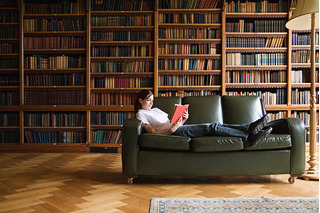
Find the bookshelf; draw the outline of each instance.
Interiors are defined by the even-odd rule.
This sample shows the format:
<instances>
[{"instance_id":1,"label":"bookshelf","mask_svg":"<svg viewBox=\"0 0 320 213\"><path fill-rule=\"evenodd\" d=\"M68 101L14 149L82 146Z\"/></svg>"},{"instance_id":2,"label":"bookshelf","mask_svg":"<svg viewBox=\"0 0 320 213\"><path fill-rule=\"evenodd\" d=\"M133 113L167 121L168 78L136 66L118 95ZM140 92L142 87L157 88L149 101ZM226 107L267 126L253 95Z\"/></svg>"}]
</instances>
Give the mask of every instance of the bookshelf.
<instances>
[{"instance_id":1,"label":"bookshelf","mask_svg":"<svg viewBox=\"0 0 320 213\"><path fill-rule=\"evenodd\" d=\"M308 31L292 31L284 27L294 8L288 6L291 1L281 0L224 1L216 0L183 1L131 0L110 1L92 0L66 0L37 2L32 0L15 1L1 0L0 8L0 151L35 152L87 152L96 147L121 150L121 138L123 121L134 116L134 103L137 93L142 89L151 89L158 96L251 95L259 95L264 101L271 120L287 117L298 117L304 120L308 138L310 110L309 101L310 79L309 72L310 44ZM317 51L316 72L319 77L319 43L316 47ZM317 41L320 34L317 30Z\"/></svg>"},{"instance_id":2,"label":"bookshelf","mask_svg":"<svg viewBox=\"0 0 320 213\"><path fill-rule=\"evenodd\" d=\"M20 51L19 34L20 30L19 25L19 8L17 2L13 1L1 1L0 4L0 106L5 108L8 110L1 110L0 115L0 144L6 143L13 144L18 144L20 140L19 128L20 126L20 115L19 110L12 110L13 105L15 107L19 105L20 93L20 85L19 81L20 77L19 70L19 61Z\"/></svg>"},{"instance_id":3,"label":"bookshelf","mask_svg":"<svg viewBox=\"0 0 320 213\"><path fill-rule=\"evenodd\" d=\"M110 146L121 147L122 127L124 119L134 117L133 112L133 106L137 96L137 92L142 89L154 90L154 78L155 74L154 69L154 9L155 5L154 1L131 1L125 0L120 4L114 4L101 1L91 1L90 22L90 100L89 104L94 107L99 107L99 111L90 111L90 146Z\"/></svg>"},{"instance_id":4,"label":"bookshelf","mask_svg":"<svg viewBox=\"0 0 320 213\"><path fill-rule=\"evenodd\" d=\"M206 95L221 94L222 71L222 15L220 1L200 1L194 4L184 4L179 1L163 2L159 0L158 19L158 96L177 96Z\"/></svg>"}]
</instances>

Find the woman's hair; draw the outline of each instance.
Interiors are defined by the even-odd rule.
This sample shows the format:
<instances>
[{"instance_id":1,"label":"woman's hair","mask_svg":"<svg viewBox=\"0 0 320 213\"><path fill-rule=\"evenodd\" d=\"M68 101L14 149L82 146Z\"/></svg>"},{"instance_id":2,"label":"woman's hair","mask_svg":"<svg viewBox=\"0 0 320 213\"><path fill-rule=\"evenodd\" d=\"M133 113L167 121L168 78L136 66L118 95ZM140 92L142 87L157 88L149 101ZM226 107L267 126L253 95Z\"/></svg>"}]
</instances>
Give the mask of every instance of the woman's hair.
<instances>
[{"instance_id":1,"label":"woman's hair","mask_svg":"<svg viewBox=\"0 0 320 213\"><path fill-rule=\"evenodd\" d=\"M149 98L152 94L153 95L152 91L148 90L141 90L138 94L138 96L134 106L135 111L135 115L138 111L138 110L142 108L141 103L140 104L139 99L143 99L142 100Z\"/></svg>"}]
</instances>

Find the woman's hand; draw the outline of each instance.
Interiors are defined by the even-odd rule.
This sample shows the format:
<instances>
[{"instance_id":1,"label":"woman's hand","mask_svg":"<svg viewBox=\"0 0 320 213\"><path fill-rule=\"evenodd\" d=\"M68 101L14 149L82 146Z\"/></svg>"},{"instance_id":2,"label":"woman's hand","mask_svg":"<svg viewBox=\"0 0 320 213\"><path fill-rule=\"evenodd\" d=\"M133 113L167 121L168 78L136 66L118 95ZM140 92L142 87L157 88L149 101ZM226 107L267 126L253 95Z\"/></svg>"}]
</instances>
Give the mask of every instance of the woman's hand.
<instances>
[{"instance_id":1,"label":"woman's hand","mask_svg":"<svg viewBox=\"0 0 320 213\"><path fill-rule=\"evenodd\" d=\"M171 133L173 133L181 126L182 126L185 121L184 122L183 117L181 117L177 122L172 125L171 129Z\"/></svg>"}]
</instances>

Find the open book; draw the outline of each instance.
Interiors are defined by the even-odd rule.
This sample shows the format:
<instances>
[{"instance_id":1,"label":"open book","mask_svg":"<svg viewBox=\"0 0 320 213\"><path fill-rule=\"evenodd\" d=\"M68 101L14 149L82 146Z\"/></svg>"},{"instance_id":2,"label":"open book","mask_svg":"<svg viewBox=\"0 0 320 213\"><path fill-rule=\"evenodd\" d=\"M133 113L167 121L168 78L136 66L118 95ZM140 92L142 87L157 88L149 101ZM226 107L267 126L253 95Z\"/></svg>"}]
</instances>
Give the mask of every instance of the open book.
<instances>
[{"instance_id":1,"label":"open book","mask_svg":"<svg viewBox=\"0 0 320 213\"><path fill-rule=\"evenodd\" d=\"M175 123L181 118L185 111L187 111L187 110L189 106L187 103L187 105L183 105L175 104L173 111L173 115L171 119L170 123L174 124Z\"/></svg>"}]
</instances>

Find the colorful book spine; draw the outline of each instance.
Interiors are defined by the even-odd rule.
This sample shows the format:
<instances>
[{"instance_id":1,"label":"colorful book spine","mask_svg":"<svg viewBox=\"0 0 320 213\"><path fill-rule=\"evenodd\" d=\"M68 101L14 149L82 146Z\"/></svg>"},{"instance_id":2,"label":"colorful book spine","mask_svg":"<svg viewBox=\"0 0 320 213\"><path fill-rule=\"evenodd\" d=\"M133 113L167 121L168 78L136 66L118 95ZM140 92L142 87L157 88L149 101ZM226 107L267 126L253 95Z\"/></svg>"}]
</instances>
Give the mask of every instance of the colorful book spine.
<instances>
[{"instance_id":1,"label":"colorful book spine","mask_svg":"<svg viewBox=\"0 0 320 213\"><path fill-rule=\"evenodd\" d=\"M174 75L163 75L159 76L158 81L158 85L161 86L207 86L220 85L221 83L221 75L217 74L209 75L193 75L187 74L189 75L184 74L178 75L172 74Z\"/></svg>"},{"instance_id":2,"label":"colorful book spine","mask_svg":"<svg viewBox=\"0 0 320 213\"><path fill-rule=\"evenodd\" d=\"M132 112L91 112L91 125L123 125L125 119L129 119L134 117L134 113Z\"/></svg>"},{"instance_id":3,"label":"colorful book spine","mask_svg":"<svg viewBox=\"0 0 320 213\"><path fill-rule=\"evenodd\" d=\"M138 61L92 61L90 64L90 69L91 73L113 73L138 72L153 72L154 66L154 65L153 61L140 60Z\"/></svg>"},{"instance_id":4,"label":"colorful book spine","mask_svg":"<svg viewBox=\"0 0 320 213\"><path fill-rule=\"evenodd\" d=\"M24 125L28 127L81 127L85 126L85 113L81 113L63 112L64 113L56 112L45 112L41 113L35 112L26 112L24 115Z\"/></svg>"},{"instance_id":5,"label":"colorful book spine","mask_svg":"<svg viewBox=\"0 0 320 213\"><path fill-rule=\"evenodd\" d=\"M122 16L114 15L110 15L106 16L92 16L91 19L91 26L139 26L152 26L154 22L153 17L152 15L120 15Z\"/></svg>"},{"instance_id":6,"label":"colorful book spine","mask_svg":"<svg viewBox=\"0 0 320 213\"><path fill-rule=\"evenodd\" d=\"M158 97L169 97L176 96L181 97L198 96L204 96L215 95L219 95L220 93L219 91L209 90L179 90L177 91L159 91L158 95L160 96Z\"/></svg>"},{"instance_id":7,"label":"colorful book spine","mask_svg":"<svg viewBox=\"0 0 320 213\"><path fill-rule=\"evenodd\" d=\"M137 93L115 93L117 92L112 93L96 92L92 92L90 96L90 104L93 105L118 105L122 106L129 105L134 105L135 102L137 98Z\"/></svg>"},{"instance_id":8,"label":"colorful book spine","mask_svg":"<svg viewBox=\"0 0 320 213\"><path fill-rule=\"evenodd\" d=\"M159 27L159 39L208 39L219 39L221 34L220 29L212 28L208 27L208 28L201 27L193 28L178 28L166 27L168 28Z\"/></svg>"},{"instance_id":9,"label":"colorful book spine","mask_svg":"<svg viewBox=\"0 0 320 213\"><path fill-rule=\"evenodd\" d=\"M90 82L91 89L92 88L141 88L152 87L153 85L153 78L147 77L91 77Z\"/></svg>"},{"instance_id":10,"label":"colorful book spine","mask_svg":"<svg viewBox=\"0 0 320 213\"><path fill-rule=\"evenodd\" d=\"M92 143L103 144L122 144L122 130L92 130L91 133L91 141Z\"/></svg>"},{"instance_id":11,"label":"colorful book spine","mask_svg":"<svg viewBox=\"0 0 320 213\"><path fill-rule=\"evenodd\" d=\"M25 130L25 143L76 143L85 143L86 139L84 131L40 131L42 132L30 130Z\"/></svg>"}]
</instances>

